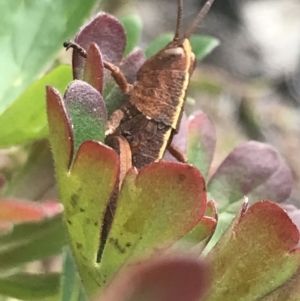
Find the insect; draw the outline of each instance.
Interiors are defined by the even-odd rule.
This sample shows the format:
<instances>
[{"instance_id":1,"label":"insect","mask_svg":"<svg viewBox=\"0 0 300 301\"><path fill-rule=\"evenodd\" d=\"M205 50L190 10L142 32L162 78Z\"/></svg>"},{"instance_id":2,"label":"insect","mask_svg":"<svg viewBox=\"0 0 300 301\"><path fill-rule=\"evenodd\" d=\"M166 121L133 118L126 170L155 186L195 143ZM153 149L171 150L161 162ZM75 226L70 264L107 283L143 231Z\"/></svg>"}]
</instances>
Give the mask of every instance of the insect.
<instances>
[{"instance_id":1,"label":"insect","mask_svg":"<svg viewBox=\"0 0 300 301\"><path fill-rule=\"evenodd\" d=\"M130 145L132 158L132 165L139 169L153 162L160 161L167 149L179 162L187 162L186 156L177 148L172 143L173 137L178 131L183 112L186 96L187 89L192 75L196 66L196 60L189 39L197 27L209 10L214 0L208 0L204 5L188 29L181 35L182 14L183 8L182 0L178 0L177 24L173 40L155 55L146 60L137 73L136 80L133 84L129 84L124 75L118 67L108 62L104 62L104 68L108 69L123 93L129 95L129 100L119 109L114 112L110 117L106 126L106 136L115 135L119 135L125 138ZM86 56L85 50L80 46L75 43L67 41L64 45L67 48L73 48L79 52L82 56Z\"/></svg>"}]
</instances>

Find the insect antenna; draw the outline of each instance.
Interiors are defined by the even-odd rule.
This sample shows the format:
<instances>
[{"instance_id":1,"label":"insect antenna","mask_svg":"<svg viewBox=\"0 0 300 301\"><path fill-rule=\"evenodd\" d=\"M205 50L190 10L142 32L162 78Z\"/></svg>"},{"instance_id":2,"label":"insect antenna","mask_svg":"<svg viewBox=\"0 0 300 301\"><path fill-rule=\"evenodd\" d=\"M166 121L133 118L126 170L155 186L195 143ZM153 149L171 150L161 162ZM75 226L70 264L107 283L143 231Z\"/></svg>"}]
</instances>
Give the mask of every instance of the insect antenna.
<instances>
[{"instance_id":1,"label":"insect antenna","mask_svg":"<svg viewBox=\"0 0 300 301\"><path fill-rule=\"evenodd\" d=\"M215 0L207 0L206 2L191 25L185 33L184 36L184 38L189 39L191 35L192 35L196 28L206 15L210 9L214 1Z\"/></svg>"},{"instance_id":2,"label":"insect antenna","mask_svg":"<svg viewBox=\"0 0 300 301\"><path fill-rule=\"evenodd\" d=\"M173 41L174 40L178 40L180 36L180 32L182 24L182 20L183 6L183 2L182 0L178 0L178 4L177 19L176 29L175 32Z\"/></svg>"}]
</instances>

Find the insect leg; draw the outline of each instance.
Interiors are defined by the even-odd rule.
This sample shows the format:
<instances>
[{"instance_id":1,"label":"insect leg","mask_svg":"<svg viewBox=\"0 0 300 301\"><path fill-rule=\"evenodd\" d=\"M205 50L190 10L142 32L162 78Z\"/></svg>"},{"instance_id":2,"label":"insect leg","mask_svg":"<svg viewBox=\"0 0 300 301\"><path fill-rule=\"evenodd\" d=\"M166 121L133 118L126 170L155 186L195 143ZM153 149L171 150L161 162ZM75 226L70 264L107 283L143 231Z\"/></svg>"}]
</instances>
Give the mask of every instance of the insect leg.
<instances>
[{"instance_id":1,"label":"insect leg","mask_svg":"<svg viewBox=\"0 0 300 301\"><path fill-rule=\"evenodd\" d=\"M133 88L133 85L129 84L126 79L125 76L117 66L107 62L103 62L105 68L110 71L112 76L119 87L124 94L130 95L131 92Z\"/></svg>"},{"instance_id":2,"label":"insect leg","mask_svg":"<svg viewBox=\"0 0 300 301\"><path fill-rule=\"evenodd\" d=\"M124 116L124 112L122 110L118 109L119 110L114 111L111 115L109 119L106 124L105 136L113 134L116 131L120 124Z\"/></svg>"},{"instance_id":3,"label":"insect leg","mask_svg":"<svg viewBox=\"0 0 300 301\"><path fill-rule=\"evenodd\" d=\"M66 49L66 51L70 49L71 48L76 51L77 51L79 55L85 58L87 57L87 53L85 49L75 42L68 40L64 42L63 45Z\"/></svg>"},{"instance_id":4,"label":"insect leg","mask_svg":"<svg viewBox=\"0 0 300 301\"><path fill-rule=\"evenodd\" d=\"M186 163L188 162L188 160L187 156L180 151L178 147L177 147L173 144L171 143L168 147L167 149L173 157L177 159L179 162Z\"/></svg>"},{"instance_id":5,"label":"insect leg","mask_svg":"<svg viewBox=\"0 0 300 301\"><path fill-rule=\"evenodd\" d=\"M130 95L131 91L132 91L133 85L129 84L126 79L126 78L119 68L115 65L105 61L103 62L104 68L105 68L110 71L112 76L124 94ZM87 57L87 53L85 49L75 42L68 40L66 41L65 41L63 45L66 49L67 50L71 48L78 52L81 56L85 58Z\"/></svg>"}]
</instances>

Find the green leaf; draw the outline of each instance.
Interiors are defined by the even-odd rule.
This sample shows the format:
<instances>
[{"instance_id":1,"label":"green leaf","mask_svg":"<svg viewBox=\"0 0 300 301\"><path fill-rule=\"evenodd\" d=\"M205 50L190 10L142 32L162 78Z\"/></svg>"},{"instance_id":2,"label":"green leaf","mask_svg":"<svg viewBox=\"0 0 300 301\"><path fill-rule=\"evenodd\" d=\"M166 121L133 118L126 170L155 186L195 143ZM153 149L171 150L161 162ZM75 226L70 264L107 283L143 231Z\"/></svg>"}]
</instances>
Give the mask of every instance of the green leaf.
<instances>
[{"instance_id":1,"label":"green leaf","mask_svg":"<svg viewBox=\"0 0 300 301\"><path fill-rule=\"evenodd\" d=\"M219 40L215 38L209 36L199 35L193 35L190 39L191 45L192 43L192 48L197 60L201 60L211 52L215 48L219 45Z\"/></svg>"},{"instance_id":2,"label":"green leaf","mask_svg":"<svg viewBox=\"0 0 300 301\"><path fill-rule=\"evenodd\" d=\"M140 38L141 34L142 26L142 22L141 18L137 15L128 15L121 18L120 21L125 28L125 29L127 40L126 46L123 57L126 57L134 48L137 44Z\"/></svg>"},{"instance_id":3,"label":"green leaf","mask_svg":"<svg viewBox=\"0 0 300 301\"><path fill-rule=\"evenodd\" d=\"M35 300L39 301L46 300L57 300L59 285L59 274L37 274L21 273L6 277L0 277L0 295L23 300Z\"/></svg>"},{"instance_id":4,"label":"green leaf","mask_svg":"<svg viewBox=\"0 0 300 301\"><path fill-rule=\"evenodd\" d=\"M54 194L55 188L55 178L54 173L53 159L50 146L48 140L42 139L34 142L30 147L26 148L28 156L26 162L22 164L22 168L18 172L8 183L5 192L5 196L12 196L16 198L25 199L36 201L37 200L44 199L43 197L48 194L50 189Z\"/></svg>"},{"instance_id":5,"label":"green leaf","mask_svg":"<svg viewBox=\"0 0 300 301\"><path fill-rule=\"evenodd\" d=\"M200 255L214 233L217 225L218 219L218 215L215 201L209 201L207 204L205 215L197 225L178 242L175 246L188 248L194 252L196 252Z\"/></svg>"},{"instance_id":6,"label":"green leaf","mask_svg":"<svg viewBox=\"0 0 300 301\"><path fill-rule=\"evenodd\" d=\"M71 68L68 66L59 66L34 83L0 116L0 147L6 147L30 141L30 140L39 139L47 136L48 132L46 113L45 86L48 84L55 86L63 93L69 83L72 79Z\"/></svg>"},{"instance_id":7,"label":"green leaf","mask_svg":"<svg viewBox=\"0 0 300 301\"><path fill-rule=\"evenodd\" d=\"M198 168L206 180L208 177L215 149L216 143L216 130L212 122L207 115L200 111L190 116L188 122L188 140L187 155L189 163Z\"/></svg>"},{"instance_id":8,"label":"green leaf","mask_svg":"<svg viewBox=\"0 0 300 301\"><path fill-rule=\"evenodd\" d=\"M6 270L11 269L25 263L36 260L59 254L65 243L65 234L62 227L61 216L55 218L46 220L40 223L21 224L14 227L14 231L7 235L0 236L0 270L2 273Z\"/></svg>"},{"instance_id":9,"label":"green leaf","mask_svg":"<svg viewBox=\"0 0 300 301\"><path fill-rule=\"evenodd\" d=\"M72 129L74 133L74 151L76 153L81 143L87 140L104 141L105 134L105 126L107 118L107 114L105 104L101 94L94 88L86 82L79 80L74 80L69 86L64 96L64 103L66 107L67 114L70 119L72 125Z\"/></svg>"},{"instance_id":10,"label":"green leaf","mask_svg":"<svg viewBox=\"0 0 300 301\"><path fill-rule=\"evenodd\" d=\"M145 52L146 57L148 58L154 55L158 52L164 47L172 40L174 35L172 34L164 34L162 35L161 35L153 41L150 43Z\"/></svg>"},{"instance_id":11,"label":"green leaf","mask_svg":"<svg viewBox=\"0 0 300 301\"><path fill-rule=\"evenodd\" d=\"M91 11L97 0L86 0L83 5L82 0L72 0L68 1L62 0L35 0L25 1L17 0L15 1L0 1L0 9L1 13L0 24L0 46L1 50L0 65L0 83L0 113L7 109L23 92L45 69L54 58L56 54L62 47L63 41L74 36L77 30Z\"/></svg>"},{"instance_id":12,"label":"green leaf","mask_svg":"<svg viewBox=\"0 0 300 301\"><path fill-rule=\"evenodd\" d=\"M87 301L87 297L85 291L78 273L77 267L71 252L69 248L65 246L63 254L64 254L63 259L63 269L61 279L60 292L60 296L59 301Z\"/></svg>"}]
</instances>

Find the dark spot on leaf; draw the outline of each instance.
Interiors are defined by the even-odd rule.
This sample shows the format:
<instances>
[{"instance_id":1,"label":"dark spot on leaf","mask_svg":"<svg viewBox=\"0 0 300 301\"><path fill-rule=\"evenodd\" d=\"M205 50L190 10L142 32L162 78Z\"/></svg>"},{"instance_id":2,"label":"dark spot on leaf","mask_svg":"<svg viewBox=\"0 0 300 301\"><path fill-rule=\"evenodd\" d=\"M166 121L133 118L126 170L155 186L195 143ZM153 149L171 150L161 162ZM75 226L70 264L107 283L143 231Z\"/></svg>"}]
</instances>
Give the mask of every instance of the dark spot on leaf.
<instances>
[{"instance_id":1,"label":"dark spot on leaf","mask_svg":"<svg viewBox=\"0 0 300 301\"><path fill-rule=\"evenodd\" d=\"M77 242L76 245L76 246L78 250L82 249L83 245L82 244Z\"/></svg>"},{"instance_id":2,"label":"dark spot on leaf","mask_svg":"<svg viewBox=\"0 0 300 301\"><path fill-rule=\"evenodd\" d=\"M125 246L128 248L131 247L131 243L127 242Z\"/></svg>"},{"instance_id":3,"label":"dark spot on leaf","mask_svg":"<svg viewBox=\"0 0 300 301\"><path fill-rule=\"evenodd\" d=\"M85 212L85 209L84 208L80 208L80 212Z\"/></svg>"},{"instance_id":4,"label":"dark spot on leaf","mask_svg":"<svg viewBox=\"0 0 300 301\"><path fill-rule=\"evenodd\" d=\"M109 241L121 254L122 252L122 254L126 252L126 249L120 245L118 239L115 239L111 237L110 239L109 237Z\"/></svg>"},{"instance_id":5,"label":"dark spot on leaf","mask_svg":"<svg viewBox=\"0 0 300 301\"><path fill-rule=\"evenodd\" d=\"M179 174L178 176L178 180L181 182L185 180L186 178L187 177L183 174Z\"/></svg>"},{"instance_id":6,"label":"dark spot on leaf","mask_svg":"<svg viewBox=\"0 0 300 301\"><path fill-rule=\"evenodd\" d=\"M72 222L69 220L67 220L68 224L72 225Z\"/></svg>"},{"instance_id":7,"label":"dark spot on leaf","mask_svg":"<svg viewBox=\"0 0 300 301\"><path fill-rule=\"evenodd\" d=\"M71 197L71 204L74 208L75 206L76 208L77 204L79 198L77 194L72 194Z\"/></svg>"},{"instance_id":8,"label":"dark spot on leaf","mask_svg":"<svg viewBox=\"0 0 300 301\"><path fill-rule=\"evenodd\" d=\"M100 224L98 222L94 222L94 226L98 227L97 226Z\"/></svg>"}]
</instances>

